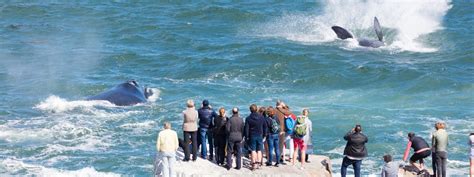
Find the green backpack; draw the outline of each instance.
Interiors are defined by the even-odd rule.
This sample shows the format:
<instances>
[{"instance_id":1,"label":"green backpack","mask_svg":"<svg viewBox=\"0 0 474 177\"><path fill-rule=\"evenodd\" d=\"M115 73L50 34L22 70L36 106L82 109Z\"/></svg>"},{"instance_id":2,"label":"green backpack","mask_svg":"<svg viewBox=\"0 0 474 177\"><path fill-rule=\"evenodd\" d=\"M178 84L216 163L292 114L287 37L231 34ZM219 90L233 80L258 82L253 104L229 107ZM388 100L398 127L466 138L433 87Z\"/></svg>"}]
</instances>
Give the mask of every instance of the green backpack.
<instances>
[{"instance_id":1,"label":"green backpack","mask_svg":"<svg viewBox=\"0 0 474 177\"><path fill-rule=\"evenodd\" d=\"M307 127L305 123L305 121L306 117L302 116L299 116L296 121L295 129L294 134L294 136L297 138L303 138L306 134Z\"/></svg>"}]
</instances>

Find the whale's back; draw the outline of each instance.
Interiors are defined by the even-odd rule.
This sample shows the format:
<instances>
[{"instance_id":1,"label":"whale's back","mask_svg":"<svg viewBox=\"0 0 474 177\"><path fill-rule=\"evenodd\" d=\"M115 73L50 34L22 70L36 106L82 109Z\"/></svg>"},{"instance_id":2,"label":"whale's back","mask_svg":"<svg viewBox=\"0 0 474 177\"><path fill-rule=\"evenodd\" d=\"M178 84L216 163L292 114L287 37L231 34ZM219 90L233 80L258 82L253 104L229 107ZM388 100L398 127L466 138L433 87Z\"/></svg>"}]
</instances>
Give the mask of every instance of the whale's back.
<instances>
[{"instance_id":1,"label":"whale's back","mask_svg":"<svg viewBox=\"0 0 474 177\"><path fill-rule=\"evenodd\" d=\"M118 106L125 106L134 105L134 104L146 102L146 98L143 92L136 86L128 82L126 82L118 85L106 91L94 96L87 98L87 100L105 100L110 102Z\"/></svg>"}]
</instances>

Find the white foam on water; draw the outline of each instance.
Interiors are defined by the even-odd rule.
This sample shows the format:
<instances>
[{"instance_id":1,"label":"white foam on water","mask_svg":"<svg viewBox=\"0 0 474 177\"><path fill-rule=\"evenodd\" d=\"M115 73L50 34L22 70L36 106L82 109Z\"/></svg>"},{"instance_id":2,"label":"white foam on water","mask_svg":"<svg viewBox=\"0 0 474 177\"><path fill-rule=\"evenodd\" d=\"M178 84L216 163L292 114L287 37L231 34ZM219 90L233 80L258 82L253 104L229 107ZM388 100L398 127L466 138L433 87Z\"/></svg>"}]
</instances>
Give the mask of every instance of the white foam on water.
<instances>
[{"instance_id":1,"label":"white foam on water","mask_svg":"<svg viewBox=\"0 0 474 177\"><path fill-rule=\"evenodd\" d=\"M116 177L121 175L119 174L108 172L100 172L96 170L92 167L87 167L77 170L64 170L52 168L44 167L44 166L25 163L19 160L13 159L4 159L0 164L0 168L6 171L7 174L15 174L40 176L51 177L85 177L83 176L92 177L98 176L105 177ZM25 172L26 170L26 174L22 174Z\"/></svg>"},{"instance_id":2,"label":"white foam on water","mask_svg":"<svg viewBox=\"0 0 474 177\"><path fill-rule=\"evenodd\" d=\"M56 113L61 113L71 111L77 109L91 109L98 106L107 107L115 107L115 105L107 101L100 100L82 101L84 100L76 101L67 101L67 100L54 95L51 95L45 100L34 106L34 108L42 111Z\"/></svg>"},{"instance_id":3,"label":"white foam on water","mask_svg":"<svg viewBox=\"0 0 474 177\"><path fill-rule=\"evenodd\" d=\"M50 141L53 139L53 136L49 130L45 129L20 129L9 127L10 126L1 125L0 128L0 139L4 140L8 142L28 142L32 143Z\"/></svg>"},{"instance_id":4,"label":"white foam on water","mask_svg":"<svg viewBox=\"0 0 474 177\"><path fill-rule=\"evenodd\" d=\"M107 149L108 147L112 146L112 144L107 142L105 138L92 137L87 139L79 140L74 140L77 141L77 144L73 145L52 144L48 144L44 150L42 152L43 154L48 155L62 153L68 151L103 151Z\"/></svg>"},{"instance_id":5,"label":"white foam on water","mask_svg":"<svg viewBox=\"0 0 474 177\"><path fill-rule=\"evenodd\" d=\"M120 125L121 128L126 129L138 129L136 128L145 129L150 129L155 127L156 126L156 122L151 120L146 120L148 121L133 123L127 123Z\"/></svg>"},{"instance_id":6,"label":"white foam on water","mask_svg":"<svg viewBox=\"0 0 474 177\"><path fill-rule=\"evenodd\" d=\"M415 1L403 0L326 0L321 3L323 6L321 14L285 14L269 22L257 27L255 30L258 36L282 38L293 41L310 44L319 44L338 40L336 34L332 31L331 26L337 25L349 30L357 38L362 38L377 39L373 27L373 18L376 16L379 20L384 32L384 39L387 46L380 47L381 50L398 51L429 52L433 52L438 51L436 47L430 46L429 41L420 38L443 28L442 23L443 17L452 6L450 0L419 0ZM349 41L341 48L350 49L358 49L363 47L358 46L356 41Z\"/></svg>"},{"instance_id":7,"label":"white foam on water","mask_svg":"<svg viewBox=\"0 0 474 177\"><path fill-rule=\"evenodd\" d=\"M153 94L149 97L147 99L148 102L154 102L158 100L159 99L160 99L161 90L160 90L156 88L148 88L152 90Z\"/></svg>"}]
</instances>

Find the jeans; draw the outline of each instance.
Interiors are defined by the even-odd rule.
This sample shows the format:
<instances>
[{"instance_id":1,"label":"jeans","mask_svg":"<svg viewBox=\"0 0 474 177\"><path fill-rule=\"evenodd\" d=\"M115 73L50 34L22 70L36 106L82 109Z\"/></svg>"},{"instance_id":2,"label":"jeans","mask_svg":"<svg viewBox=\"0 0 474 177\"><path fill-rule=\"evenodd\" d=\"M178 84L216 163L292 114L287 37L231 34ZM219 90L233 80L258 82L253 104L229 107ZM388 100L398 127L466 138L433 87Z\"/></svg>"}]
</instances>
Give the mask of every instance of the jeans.
<instances>
[{"instance_id":1,"label":"jeans","mask_svg":"<svg viewBox=\"0 0 474 177\"><path fill-rule=\"evenodd\" d=\"M229 141L227 144L227 167L228 169L232 168L232 155L235 154L236 156L236 169L240 169L241 167L241 150L242 152L241 142L239 141Z\"/></svg>"},{"instance_id":2,"label":"jeans","mask_svg":"<svg viewBox=\"0 0 474 177\"><path fill-rule=\"evenodd\" d=\"M162 176L165 177L175 177L176 175L174 169L174 165L176 158L176 153L174 152L160 152L161 154L163 168L162 171Z\"/></svg>"},{"instance_id":3,"label":"jeans","mask_svg":"<svg viewBox=\"0 0 474 177\"><path fill-rule=\"evenodd\" d=\"M447 152L443 151L438 151L436 152L437 153L433 152L433 157L435 158L431 159L435 162L433 167L434 175L436 177L446 177L446 172L447 156Z\"/></svg>"},{"instance_id":4,"label":"jeans","mask_svg":"<svg viewBox=\"0 0 474 177\"><path fill-rule=\"evenodd\" d=\"M273 161L272 154L273 148L276 156L276 163L278 164L280 159L279 142L279 135L277 134L271 134L267 136L267 141L269 150L268 163L272 163Z\"/></svg>"},{"instance_id":5,"label":"jeans","mask_svg":"<svg viewBox=\"0 0 474 177\"><path fill-rule=\"evenodd\" d=\"M191 140L192 151L193 157L193 161L197 159L197 143L198 145L197 138L197 132L195 131L191 132L185 131L183 133L185 145L184 146L184 151L185 155L184 160L186 161L190 160L190 145L188 144Z\"/></svg>"},{"instance_id":6,"label":"jeans","mask_svg":"<svg viewBox=\"0 0 474 177\"><path fill-rule=\"evenodd\" d=\"M359 177L361 176L360 173L361 168L362 160L354 160L347 158L349 157L344 157L343 160L341 167L341 177L346 177L347 169L348 166L351 165L353 166L354 171L354 175L355 177Z\"/></svg>"},{"instance_id":7,"label":"jeans","mask_svg":"<svg viewBox=\"0 0 474 177\"><path fill-rule=\"evenodd\" d=\"M207 158L207 148L206 139L208 140L210 155L210 159L212 160L214 156L214 147L212 131L206 128L199 128L200 141L201 147L201 157L205 159Z\"/></svg>"}]
</instances>

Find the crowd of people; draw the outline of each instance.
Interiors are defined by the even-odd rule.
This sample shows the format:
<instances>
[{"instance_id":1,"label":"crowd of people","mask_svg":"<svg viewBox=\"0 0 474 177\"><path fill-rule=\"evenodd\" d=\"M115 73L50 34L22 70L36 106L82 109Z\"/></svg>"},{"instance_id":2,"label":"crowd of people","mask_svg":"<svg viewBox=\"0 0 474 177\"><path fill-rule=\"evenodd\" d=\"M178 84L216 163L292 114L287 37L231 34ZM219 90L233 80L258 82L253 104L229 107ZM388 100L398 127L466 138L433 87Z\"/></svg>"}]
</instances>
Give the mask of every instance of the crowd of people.
<instances>
[{"instance_id":1,"label":"crowd of people","mask_svg":"<svg viewBox=\"0 0 474 177\"><path fill-rule=\"evenodd\" d=\"M304 109L301 116L294 115L284 103L279 101L274 109L272 106L266 107L258 107L254 104L249 107L250 111L250 115L244 119L240 116L238 107L231 110L232 114L230 118L226 116L226 110L220 107L217 114L210 105L208 100L204 100L200 109L196 110L193 100L187 100L187 109L183 111L183 147L185 156L183 161L195 161L198 156L197 151L200 146L200 157L212 161L227 168L228 170L232 168L232 157L235 156L236 160L236 165L235 169L239 169L243 166L241 159L243 154L249 154L251 161L250 168L253 170L257 169L264 165L277 167L282 164L286 165L284 147L289 149L287 161L295 165L298 153L302 159L300 168L304 168L304 163L309 161L308 156L304 153L308 145L312 145L310 136L312 129L311 121L308 117L310 110ZM268 161L263 163L264 155Z\"/></svg>"},{"instance_id":2,"label":"crowd of people","mask_svg":"<svg viewBox=\"0 0 474 177\"><path fill-rule=\"evenodd\" d=\"M163 166L162 176L174 176L173 164L178 147L182 147L184 151L184 162L196 161L198 157L198 151L200 147L200 158L207 159L214 162L228 170L232 169L233 157L235 157L235 169L242 169L242 156L248 155L250 161L249 168L255 171L264 165L271 166L287 165L286 161L294 166L299 161L299 169L304 169L305 162L309 162L307 150L311 153L313 148L311 143L312 125L308 109L303 109L301 115L296 116L284 102L278 100L275 107L258 107L254 104L249 106L250 114L244 120L239 113L239 108L233 107L231 118L227 117L225 108L219 108L217 114L211 107L208 100L204 100L200 108L196 110L194 100L187 100L187 107L183 112L183 139L179 139L169 123L164 123L164 130L159 133L157 141L157 149L160 153ZM421 137L412 132L407 134L408 142L404 155L403 161L407 160L411 148L415 151L410 158L411 167L420 174L429 174L424 166L424 159L432 155L433 171L436 177L446 177L448 135L445 122L435 122L436 131L432 133L432 147ZM352 165L355 177L360 177L362 160L367 157L368 153L365 145L368 141L368 137L362 133L362 125L357 125L342 137L347 141L340 171L342 177L346 176L348 166ZM394 177L398 175L398 169L404 165L393 161L392 156L388 154L382 157L385 163L382 169L381 177ZM471 176L473 175L474 147L474 133L471 133L470 138L471 152L470 156L471 164ZM266 160L265 164L263 162L265 154Z\"/></svg>"}]
</instances>

